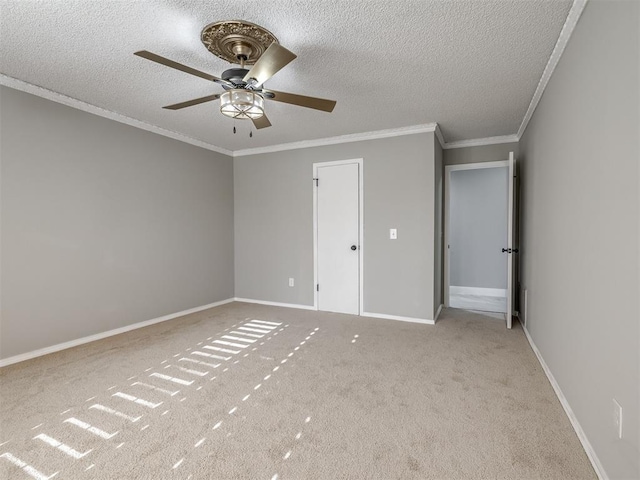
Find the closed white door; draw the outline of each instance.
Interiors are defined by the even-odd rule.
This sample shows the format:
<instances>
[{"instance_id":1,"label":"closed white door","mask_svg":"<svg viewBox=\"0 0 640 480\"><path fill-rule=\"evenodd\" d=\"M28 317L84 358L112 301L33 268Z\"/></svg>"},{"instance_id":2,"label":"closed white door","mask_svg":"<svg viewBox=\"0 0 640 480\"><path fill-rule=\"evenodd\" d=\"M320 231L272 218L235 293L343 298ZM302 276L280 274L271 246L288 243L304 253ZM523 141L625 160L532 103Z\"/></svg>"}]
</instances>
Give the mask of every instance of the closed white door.
<instances>
[{"instance_id":1,"label":"closed white door","mask_svg":"<svg viewBox=\"0 0 640 480\"><path fill-rule=\"evenodd\" d=\"M360 255L359 222L359 185L360 165L356 163L333 165L316 165L317 191L317 290L319 310L359 315L359 263Z\"/></svg>"}]
</instances>

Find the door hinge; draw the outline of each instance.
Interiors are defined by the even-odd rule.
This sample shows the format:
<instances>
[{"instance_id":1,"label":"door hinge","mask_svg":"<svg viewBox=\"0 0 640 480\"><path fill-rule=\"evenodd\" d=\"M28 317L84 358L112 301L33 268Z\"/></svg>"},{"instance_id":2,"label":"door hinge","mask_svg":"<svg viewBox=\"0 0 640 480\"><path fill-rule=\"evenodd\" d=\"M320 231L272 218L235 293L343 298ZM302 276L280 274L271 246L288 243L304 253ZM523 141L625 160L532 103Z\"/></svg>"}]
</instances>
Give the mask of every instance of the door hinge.
<instances>
[{"instance_id":1,"label":"door hinge","mask_svg":"<svg viewBox=\"0 0 640 480\"><path fill-rule=\"evenodd\" d=\"M317 188L319 184L319 179L317 178L313 178L313 181L315 181L316 185Z\"/></svg>"},{"instance_id":2,"label":"door hinge","mask_svg":"<svg viewBox=\"0 0 640 480\"><path fill-rule=\"evenodd\" d=\"M316 291L319 291L319 284L317 284L316 287Z\"/></svg>"}]
</instances>

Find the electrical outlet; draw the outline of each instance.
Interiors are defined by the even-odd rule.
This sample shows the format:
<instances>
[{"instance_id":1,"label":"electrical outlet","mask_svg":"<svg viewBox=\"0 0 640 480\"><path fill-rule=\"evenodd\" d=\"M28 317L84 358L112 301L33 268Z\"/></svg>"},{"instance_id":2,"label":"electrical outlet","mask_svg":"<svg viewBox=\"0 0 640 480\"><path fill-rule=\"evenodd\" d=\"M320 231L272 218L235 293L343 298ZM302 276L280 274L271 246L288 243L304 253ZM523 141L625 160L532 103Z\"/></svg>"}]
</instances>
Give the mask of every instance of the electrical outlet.
<instances>
[{"instance_id":1,"label":"electrical outlet","mask_svg":"<svg viewBox=\"0 0 640 480\"><path fill-rule=\"evenodd\" d=\"M289 278L289 287L293 287L295 283L294 280L294 278Z\"/></svg>"},{"instance_id":2,"label":"electrical outlet","mask_svg":"<svg viewBox=\"0 0 640 480\"><path fill-rule=\"evenodd\" d=\"M623 436L623 423L622 408L620 404L613 398L614 410L614 423L616 430L617 435L620 440Z\"/></svg>"},{"instance_id":3,"label":"electrical outlet","mask_svg":"<svg viewBox=\"0 0 640 480\"><path fill-rule=\"evenodd\" d=\"M390 239L397 239L397 229L393 228L391 229L390 230Z\"/></svg>"}]
</instances>

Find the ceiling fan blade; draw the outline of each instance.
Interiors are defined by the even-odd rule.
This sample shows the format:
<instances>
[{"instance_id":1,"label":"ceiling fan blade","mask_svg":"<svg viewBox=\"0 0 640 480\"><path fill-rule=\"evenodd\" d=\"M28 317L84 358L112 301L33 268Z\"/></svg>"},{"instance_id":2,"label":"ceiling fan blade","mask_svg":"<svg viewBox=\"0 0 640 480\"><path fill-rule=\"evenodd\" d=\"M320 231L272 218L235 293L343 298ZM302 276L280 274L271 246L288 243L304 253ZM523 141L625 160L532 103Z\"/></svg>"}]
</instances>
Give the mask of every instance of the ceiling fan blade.
<instances>
[{"instance_id":1,"label":"ceiling fan blade","mask_svg":"<svg viewBox=\"0 0 640 480\"><path fill-rule=\"evenodd\" d=\"M161 56L145 50L135 52L133 54L168 67L176 69L192 75L196 76L218 83L229 86L233 86L229 82L214 76L179 63Z\"/></svg>"},{"instance_id":2,"label":"ceiling fan blade","mask_svg":"<svg viewBox=\"0 0 640 480\"><path fill-rule=\"evenodd\" d=\"M259 86L270 78L281 69L296 58L297 56L285 48L274 42L267 49L259 58L246 75L243 80L248 83L250 79L255 79L256 83L253 86Z\"/></svg>"},{"instance_id":3,"label":"ceiling fan blade","mask_svg":"<svg viewBox=\"0 0 640 480\"><path fill-rule=\"evenodd\" d=\"M165 106L162 108L170 110L177 110L188 107L200 104L211 101L216 100L220 97L220 94L211 95L179 103L171 105Z\"/></svg>"},{"instance_id":4,"label":"ceiling fan blade","mask_svg":"<svg viewBox=\"0 0 640 480\"><path fill-rule=\"evenodd\" d=\"M260 118L256 119L252 119L252 121L256 129L260 129L272 126L269 120L265 114L263 114Z\"/></svg>"},{"instance_id":5,"label":"ceiling fan blade","mask_svg":"<svg viewBox=\"0 0 640 480\"><path fill-rule=\"evenodd\" d=\"M270 90L264 90L262 91L268 94L273 94L266 97L272 100L280 102L314 109L328 112L332 112L336 104L336 101L319 98L300 95L296 94L281 92Z\"/></svg>"}]
</instances>

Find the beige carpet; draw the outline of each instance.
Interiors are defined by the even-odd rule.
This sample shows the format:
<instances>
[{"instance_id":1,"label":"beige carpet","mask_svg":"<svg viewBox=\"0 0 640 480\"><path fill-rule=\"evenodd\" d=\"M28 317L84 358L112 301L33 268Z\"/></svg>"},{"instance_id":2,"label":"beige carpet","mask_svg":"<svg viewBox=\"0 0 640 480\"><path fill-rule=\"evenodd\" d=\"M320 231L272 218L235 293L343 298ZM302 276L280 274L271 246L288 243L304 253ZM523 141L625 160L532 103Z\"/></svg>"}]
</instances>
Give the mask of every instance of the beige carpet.
<instances>
[{"instance_id":1,"label":"beige carpet","mask_svg":"<svg viewBox=\"0 0 640 480\"><path fill-rule=\"evenodd\" d=\"M0 467L1 478L41 478L96 479L484 479L589 479L597 477L519 326L508 332L499 320L460 310L445 310L436 326L238 303L234 303L5 368L0 373L2 385Z\"/></svg>"}]
</instances>

